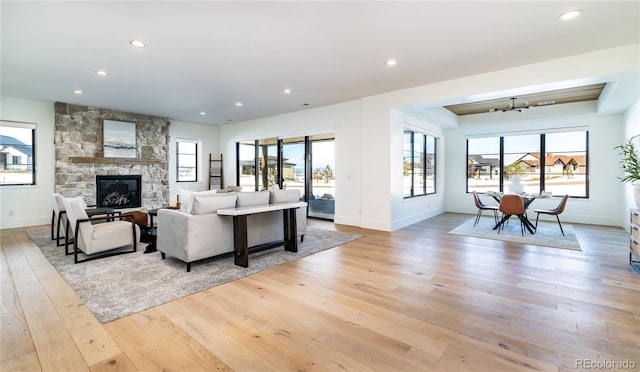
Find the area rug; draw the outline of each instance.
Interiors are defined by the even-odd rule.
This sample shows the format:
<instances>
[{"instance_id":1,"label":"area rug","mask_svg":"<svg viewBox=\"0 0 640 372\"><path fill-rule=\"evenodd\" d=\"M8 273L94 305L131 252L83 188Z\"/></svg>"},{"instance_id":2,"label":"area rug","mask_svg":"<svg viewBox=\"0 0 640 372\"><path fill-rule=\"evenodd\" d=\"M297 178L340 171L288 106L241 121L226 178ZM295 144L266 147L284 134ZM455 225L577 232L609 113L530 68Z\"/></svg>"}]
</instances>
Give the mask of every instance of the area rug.
<instances>
[{"instance_id":1,"label":"area rug","mask_svg":"<svg viewBox=\"0 0 640 372\"><path fill-rule=\"evenodd\" d=\"M540 221L536 233L532 235L525 229L525 235L521 236L520 223L515 217L510 220L508 225L499 233L491 228L495 227L495 223L492 217L481 217L479 223L474 227L475 217L448 232L451 234L462 235L482 238L487 239L506 241L532 245L559 248L564 249L581 251L580 245L574 233L573 227L569 224L562 224L565 234L563 237L557 222L544 221Z\"/></svg>"},{"instance_id":2,"label":"area rug","mask_svg":"<svg viewBox=\"0 0 640 372\"><path fill-rule=\"evenodd\" d=\"M298 244L298 253L287 252L281 247L249 255L249 268L244 268L234 265L232 253L195 262L191 265L191 272L187 272L185 263L172 257L162 260L159 252L144 254L144 247L133 253L109 257L77 264L73 264L73 256L64 256L64 247L56 247L55 242L50 239L50 231L46 229L28 231L30 237L77 295L101 323L106 323L149 308L216 286L343 244L361 237L361 235L318 229L310 229L305 233L304 242Z\"/></svg>"}]
</instances>

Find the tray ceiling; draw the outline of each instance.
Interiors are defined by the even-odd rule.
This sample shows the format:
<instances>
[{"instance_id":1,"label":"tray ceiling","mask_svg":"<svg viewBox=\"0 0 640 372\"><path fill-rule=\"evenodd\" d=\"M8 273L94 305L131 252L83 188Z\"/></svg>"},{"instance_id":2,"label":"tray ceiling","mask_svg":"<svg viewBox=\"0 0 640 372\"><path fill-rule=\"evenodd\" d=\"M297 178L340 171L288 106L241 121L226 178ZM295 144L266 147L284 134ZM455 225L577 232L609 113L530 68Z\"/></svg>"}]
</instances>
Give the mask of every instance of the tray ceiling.
<instances>
[{"instance_id":1,"label":"tray ceiling","mask_svg":"<svg viewBox=\"0 0 640 372\"><path fill-rule=\"evenodd\" d=\"M516 106L528 105L532 108L543 106L589 101L598 100L602 91L605 87L605 83L577 87L519 95L516 100ZM512 96L495 99L468 103L443 106L448 110L459 116L483 113L487 113L494 109L500 109L508 107L511 103Z\"/></svg>"}]
</instances>

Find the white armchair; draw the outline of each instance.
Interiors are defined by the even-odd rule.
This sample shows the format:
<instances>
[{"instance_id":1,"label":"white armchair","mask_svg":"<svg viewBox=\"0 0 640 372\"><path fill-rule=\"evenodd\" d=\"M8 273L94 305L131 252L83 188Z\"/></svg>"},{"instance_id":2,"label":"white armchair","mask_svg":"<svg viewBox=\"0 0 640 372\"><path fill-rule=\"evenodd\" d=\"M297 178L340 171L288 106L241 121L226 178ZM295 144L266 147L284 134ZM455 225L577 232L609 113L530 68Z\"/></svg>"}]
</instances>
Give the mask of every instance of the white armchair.
<instances>
[{"instance_id":1,"label":"white armchair","mask_svg":"<svg viewBox=\"0 0 640 372\"><path fill-rule=\"evenodd\" d=\"M74 263L84 262L98 258L120 254L136 252L138 239L137 226L131 221L120 220L122 216L110 217L95 217L89 218L86 212L82 201L77 198L65 198L63 202L65 207L68 220L65 238L65 250L68 255L69 236L73 235L73 245ZM82 260L78 260L78 252L85 253L88 257ZM95 224L91 222L100 220L106 220L106 222ZM125 250L128 247L132 248Z\"/></svg>"},{"instance_id":2,"label":"white armchair","mask_svg":"<svg viewBox=\"0 0 640 372\"><path fill-rule=\"evenodd\" d=\"M56 246L62 246L61 240L65 235L65 231L67 223L67 217L62 195L57 193L52 193L51 197L53 208L51 223L51 239L56 241Z\"/></svg>"}]
</instances>

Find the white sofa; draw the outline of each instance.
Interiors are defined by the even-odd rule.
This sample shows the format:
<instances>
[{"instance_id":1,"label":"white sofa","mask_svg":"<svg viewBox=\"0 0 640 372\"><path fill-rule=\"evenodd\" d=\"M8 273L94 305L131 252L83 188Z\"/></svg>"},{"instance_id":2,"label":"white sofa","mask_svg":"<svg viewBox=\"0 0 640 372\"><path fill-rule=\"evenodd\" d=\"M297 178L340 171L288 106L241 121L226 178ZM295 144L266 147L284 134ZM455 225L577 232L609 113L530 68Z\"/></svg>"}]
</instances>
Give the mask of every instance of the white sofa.
<instances>
[{"instance_id":1,"label":"white sofa","mask_svg":"<svg viewBox=\"0 0 640 372\"><path fill-rule=\"evenodd\" d=\"M253 192L240 192L218 193L211 192L187 193L180 193L181 210L159 209L157 219L157 236L156 247L161 253L163 260L168 254L185 262L190 272L191 262L234 251L233 228L232 217L217 215L218 209L271 204L275 203L296 202L300 200L300 190L289 190L269 190ZM252 246L282 240L284 235L282 210L252 215L247 217L248 245ZM306 227L306 206L298 209L296 217L297 223L297 232L302 241Z\"/></svg>"}]
</instances>

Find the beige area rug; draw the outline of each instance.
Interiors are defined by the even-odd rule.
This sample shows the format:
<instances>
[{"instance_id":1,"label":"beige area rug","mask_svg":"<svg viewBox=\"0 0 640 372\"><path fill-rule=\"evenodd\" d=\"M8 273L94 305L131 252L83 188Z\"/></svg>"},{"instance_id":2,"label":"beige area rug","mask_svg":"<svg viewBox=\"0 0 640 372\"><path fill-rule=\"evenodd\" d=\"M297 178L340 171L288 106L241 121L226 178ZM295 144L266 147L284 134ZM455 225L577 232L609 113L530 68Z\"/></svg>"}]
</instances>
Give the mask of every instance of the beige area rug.
<instances>
[{"instance_id":1,"label":"beige area rug","mask_svg":"<svg viewBox=\"0 0 640 372\"><path fill-rule=\"evenodd\" d=\"M461 235L496 240L506 241L532 245L559 248L564 249L581 251L580 245L574 233L573 227L569 224L563 223L562 226L566 235L563 237L557 222L545 221L540 221L536 233L532 235L525 229L525 235L521 236L520 221L513 217L510 220L508 225L501 231L493 230L495 223L492 217L481 217L479 222L474 228L474 217L449 232L451 234ZM535 223L535 219L531 222Z\"/></svg>"},{"instance_id":2,"label":"beige area rug","mask_svg":"<svg viewBox=\"0 0 640 372\"><path fill-rule=\"evenodd\" d=\"M65 256L63 247L56 247L55 241L50 240L49 228L37 230L27 231L30 237L82 301L101 323L106 323L185 296L216 286L337 246L362 237L362 235L319 229L310 229L305 233L304 242L298 244L298 253L288 252L281 247L249 255L249 268L244 268L234 265L233 255L230 253L192 263L191 272L187 272L185 263L172 257L162 260L159 252L144 254L144 242L137 252L104 258L77 264L73 264L73 256Z\"/></svg>"}]
</instances>

